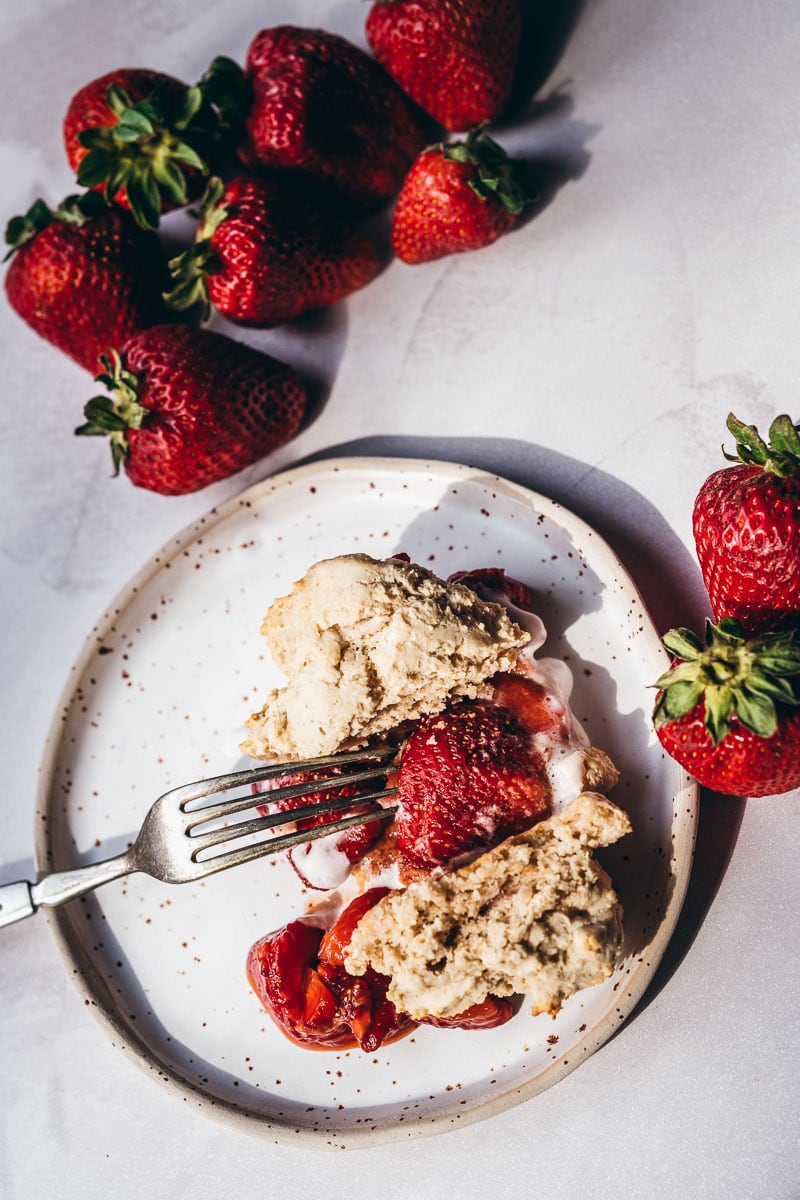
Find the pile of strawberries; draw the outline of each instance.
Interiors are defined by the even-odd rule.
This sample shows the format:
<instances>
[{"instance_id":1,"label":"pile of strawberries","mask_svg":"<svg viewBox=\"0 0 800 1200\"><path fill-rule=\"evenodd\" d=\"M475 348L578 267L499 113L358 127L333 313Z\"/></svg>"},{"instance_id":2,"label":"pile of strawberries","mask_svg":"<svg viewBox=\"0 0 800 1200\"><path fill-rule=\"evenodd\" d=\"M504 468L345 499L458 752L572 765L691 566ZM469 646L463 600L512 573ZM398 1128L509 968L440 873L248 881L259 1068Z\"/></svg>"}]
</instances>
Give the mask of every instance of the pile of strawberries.
<instances>
[{"instance_id":1,"label":"pile of strawberries","mask_svg":"<svg viewBox=\"0 0 800 1200\"><path fill-rule=\"evenodd\" d=\"M94 374L110 393L90 400L78 434L110 436L115 469L123 468L136 485L166 494L187 493L226 477L272 451L298 432L307 405L307 383L295 370L230 338L196 327L214 311L243 326L264 328L290 321L306 311L335 303L370 281L381 268L381 255L361 227L364 217L393 201L392 244L396 256L412 264L490 244L514 224L527 201L515 165L483 130L509 103L521 35L519 0L376 0L365 19L372 55L330 32L285 25L259 31L248 49L244 70L228 58L216 58L195 87L150 69L119 69L90 82L71 99L62 125L67 159L84 191L52 209L41 200L7 226L11 263L5 281L10 304L34 330ZM200 217L194 244L169 264L158 231L162 214L197 201ZM429 144L436 129L465 132L465 139Z\"/></svg>"},{"instance_id":2,"label":"pile of strawberries","mask_svg":"<svg viewBox=\"0 0 800 1200\"><path fill-rule=\"evenodd\" d=\"M661 676L654 715L657 735L668 753L702 784L718 792L745 797L776 795L800 786L800 430L787 414L776 417L765 442L755 426L744 424L731 413L726 426L737 442L735 454L724 454L734 465L715 471L702 485L694 504L693 525L697 553L714 620L707 621L704 639L689 629L673 629L662 639L673 657L671 668Z\"/></svg>"}]
</instances>

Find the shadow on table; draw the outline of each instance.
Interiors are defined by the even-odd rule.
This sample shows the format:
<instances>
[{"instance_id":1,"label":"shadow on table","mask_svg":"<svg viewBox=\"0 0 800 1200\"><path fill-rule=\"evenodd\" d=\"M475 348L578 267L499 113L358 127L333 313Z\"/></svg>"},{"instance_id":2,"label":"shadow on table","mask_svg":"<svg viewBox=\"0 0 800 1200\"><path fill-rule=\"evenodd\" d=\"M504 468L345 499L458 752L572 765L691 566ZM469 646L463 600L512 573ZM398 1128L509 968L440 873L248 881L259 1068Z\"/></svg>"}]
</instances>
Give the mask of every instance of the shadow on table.
<instances>
[{"instance_id":1,"label":"shadow on table","mask_svg":"<svg viewBox=\"0 0 800 1200\"><path fill-rule=\"evenodd\" d=\"M375 436L336 445L306 458L305 463L341 457L380 456L457 462L497 474L545 495L578 515L605 538L632 577L659 632L679 624L701 629L707 610L707 598L695 559L663 517L639 492L606 472L555 451L513 439L463 438L440 439L392 436ZM686 900L671 942L637 1012L642 1011L666 985L687 954L713 902L735 847L745 801L702 791L696 848Z\"/></svg>"},{"instance_id":2,"label":"shadow on table","mask_svg":"<svg viewBox=\"0 0 800 1200\"><path fill-rule=\"evenodd\" d=\"M521 0L522 30L518 61L509 109L512 116L543 86L561 58L586 6L586 0Z\"/></svg>"}]
</instances>

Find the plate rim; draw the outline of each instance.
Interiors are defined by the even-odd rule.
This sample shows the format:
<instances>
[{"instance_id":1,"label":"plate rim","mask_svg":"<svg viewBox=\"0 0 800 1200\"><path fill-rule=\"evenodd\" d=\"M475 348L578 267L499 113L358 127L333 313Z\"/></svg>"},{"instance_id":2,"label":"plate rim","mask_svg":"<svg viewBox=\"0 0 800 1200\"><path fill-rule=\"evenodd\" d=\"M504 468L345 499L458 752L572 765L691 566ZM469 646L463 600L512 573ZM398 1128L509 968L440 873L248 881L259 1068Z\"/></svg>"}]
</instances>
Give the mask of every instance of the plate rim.
<instances>
[{"instance_id":1,"label":"plate rim","mask_svg":"<svg viewBox=\"0 0 800 1200\"><path fill-rule=\"evenodd\" d=\"M209 1093L174 1066L156 1059L143 1039L121 1017L106 982L82 951L72 904L42 910L60 957L75 987L115 1048L128 1052L137 1066L154 1076L170 1093L180 1092L206 1115L279 1144L319 1149L356 1149L445 1133L497 1115L548 1090L603 1046L634 1012L651 981L674 932L688 889L698 825L699 786L684 770L672 762L676 783L673 798L673 847L669 891L659 926L642 954L616 1001L576 1044L532 1078L485 1099L457 1114L443 1112L411 1125L395 1117L381 1125L352 1126L342 1130L301 1128L288 1119L253 1111L235 1101ZM37 779L34 832L34 864L38 877L47 870L48 824L52 790L49 786L61 741L63 716L72 702L75 680L81 678L109 626L164 565L209 530L235 513L272 493L321 474L421 471L493 486L564 527L564 521L612 565L619 584L637 601L646 617L648 641L652 635L664 661L668 658L637 585L606 539L584 519L546 495L480 467L445 460L383 456L356 456L319 459L272 474L209 509L163 543L117 592L89 631L67 674L45 738Z\"/></svg>"}]
</instances>

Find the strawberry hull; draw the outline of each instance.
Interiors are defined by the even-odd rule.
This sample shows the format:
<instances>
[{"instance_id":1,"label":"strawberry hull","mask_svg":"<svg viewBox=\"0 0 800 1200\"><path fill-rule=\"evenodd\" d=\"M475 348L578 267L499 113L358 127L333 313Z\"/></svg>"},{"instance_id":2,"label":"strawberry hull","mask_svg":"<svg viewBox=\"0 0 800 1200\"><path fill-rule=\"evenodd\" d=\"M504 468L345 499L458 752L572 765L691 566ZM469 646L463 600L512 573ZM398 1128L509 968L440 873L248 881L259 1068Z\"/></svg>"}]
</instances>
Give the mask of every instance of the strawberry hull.
<instances>
[{"instance_id":1,"label":"strawberry hull","mask_svg":"<svg viewBox=\"0 0 800 1200\"><path fill-rule=\"evenodd\" d=\"M105 192L108 180L117 174L115 191L109 198L125 208L132 208L139 219L140 191L136 177L143 172L149 174L160 192L158 206L161 212L169 211L198 196L202 192L203 164L198 158L192 166L184 156L176 157L173 152L186 130L170 130L156 119L152 131L138 140L127 137L121 140L113 137L120 120L109 99L109 89L120 89L131 106L156 104L159 115L179 112L189 90L184 82L160 72L138 68L120 68L90 81L72 97L63 120L63 139L68 162L80 182L100 192ZM85 160L92 152L85 142L86 135L95 136L99 132L106 161L102 174L84 180ZM161 167L165 158L171 158L169 186L163 187L166 176ZM183 181L183 193L175 196L173 179L177 171ZM148 227L157 225L157 212L138 222Z\"/></svg>"}]
</instances>

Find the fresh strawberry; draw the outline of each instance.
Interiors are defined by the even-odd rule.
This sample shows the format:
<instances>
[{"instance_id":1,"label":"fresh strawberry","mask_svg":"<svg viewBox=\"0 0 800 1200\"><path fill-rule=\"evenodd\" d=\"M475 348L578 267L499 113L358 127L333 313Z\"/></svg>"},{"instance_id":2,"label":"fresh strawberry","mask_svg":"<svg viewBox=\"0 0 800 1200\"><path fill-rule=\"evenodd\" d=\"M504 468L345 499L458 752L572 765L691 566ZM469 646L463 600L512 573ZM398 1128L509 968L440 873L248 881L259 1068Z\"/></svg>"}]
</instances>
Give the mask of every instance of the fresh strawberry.
<instances>
[{"instance_id":1,"label":"fresh strawberry","mask_svg":"<svg viewBox=\"0 0 800 1200\"><path fill-rule=\"evenodd\" d=\"M62 128L68 161L82 186L103 190L107 198L131 209L138 223L147 228L156 228L161 212L184 204L202 190L202 178L210 172L204 156L211 150L219 132L217 119L199 87L189 87L171 76L145 69L123 68L108 73L88 83L75 94L68 107Z\"/></svg>"},{"instance_id":2,"label":"fresh strawberry","mask_svg":"<svg viewBox=\"0 0 800 1200\"><path fill-rule=\"evenodd\" d=\"M343 966L345 952L354 928L361 916L387 893L385 888L374 888L360 895L345 909L327 933L304 920L294 922L255 943L248 956L247 973L253 987L268 1012L287 1036L298 1043L322 1049L360 1047L369 1053L409 1032L414 1024L407 1016L398 1013L386 995L389 980L371 969L358 978L350 975Z\"/></svg>"},{"instance_id":3,"label":"fresh strawberry","mask_svg":"<svg viewBox=\"0 0 800 1200\"><path fill-rule=\"evenodd\" d=\"M280 168L294 173L301 179L319 186L358 212L373 209L398 192L409 166L424 144L424 137L409 101L379 63L343 38L325 31L285 25L260 31L247 53L246 72L252 87L252 103L245 120L245 135L239 154L249 168Z\"/></svg>"},{"instance_id":4,"label":"fresh strawberry","mask_svg":"<svg viewBox=\"0 0 800 1200\"><path fill-rule=\"evenodd\" d=\"M800 623L800 434L789 416L781 415L771 423L768 443L761 439L755 426L744 425L731 413L726 425L736 440L736 454L724 454L735 466L723 468L711 475L702 486L694 504L693 525L698 558L715 619L731 617L739 620L747 633Z\"/></svg>"},{"instance_id":5,"label":"fresh strawberry","mask_svg":"<svg viewBox=\"0 0 800 1200\"><path fill-rule=\"evenodd\" d=\"M488 246L513 227L528 200L517 170L500 146L484 133L475 130L464 141L428 147L414 162L406 178L396 204L392 227L392 246L397 257L407 263L415 264Z\"/></svg>"},{"instance_id":6,"label":"fresh strawberry","mask_svg":"<svg viewBox=\"0 0 800 1200\"><path fill-rule=\"evenodd\" d=\"M488 849L509 835L524 830L549 813L549 787L540 755L534 750L530 736L511 710L479 701L464 701L433 717L422 719L414 728L403 751L399 774L399 808L394 824L398 849L416 866L426 868L447 865L465 855Z\"/></svg>"},{"instance_id":7,"label":"fresh strawberry","mask_svg":"<svg viewBox=\"0 0 800 1200\"><path fill-rule=\"evenodd\" d=\"M303 843L290 849L288 856L294 868L306 886L323 891L338 885L346 878L352 865L359 861L380 836L386 823L376 819L368 823L356 825L318 841ZM341 786L335 784L336 777L369 764L365 763L343 767L336 765L306 772L276 776L256 787L267 797L272 790L294 784L304 784L317 781L329 783L317 791L266 803L258 808L263 815L322 804L331 799L353 797L372 791L379 785L374 778ZM334 811L299 820L295 825L299 831L335 822L344 814ZM349 808L346 815L374 813L380 806L373 802ZM280 831L289 832L284 825Z\"/></svg>"},{"instance_id":8,"label":"fresh strawberry","mask_svg":"<svg viewBox=\"0 0 800 1200\"><path fill-rule=\"evenodd\" d=\"M140 229L129 214L105 203L99 195L88 193L67 198L57 210L51 210L41 199L22 217L13 218L5 233L13 258L4 281L10 305L36 332L94 374L100 367L100 355L121 345L133 333L170 319L161 295L169 277L166 259L157 235Z\"/></svg>"},{"instance_id":9,"label":"fresh strawberry","mask_svg":"<svg viewBox=\"0 0 800 1200\"><path fill-rule=\"evenodd\" d=\"M521 34L519 0L376 0L366 18L366 35L373 52L407 94L424 110L450 131L465 131L496 118L507 104L512 87Z\"/></svg>"},{"instance_id":10,"label":"fresh strawberry","mask_svg":"<svg viewBox=\"0 0 800 1200\"><path fill-rule=\"evenodd\" d=\"M280 446L296 432L304 412L306 393L302 380L291 368L260 352L215 333L178 326L158 326L127 339L120 353L115 352L104 361L105 372L97 377L113 395L91 399L84 410L88 422L75 431L82 435L109 434L116 473L122 464L134 485L165 494L186 494L228 477Z\"/></svg>"},{"instance_id":11,"label":"fresh strawberry","mask_svg":"<svg viewBox=\"0 0 800 1200\"><path fill-rule=\"evenodd\" d=\"M661 689L654 711L655 726L662 745L699 783L721 793L749 797L780 794L800 785L800 637L793 631L766 633L746 640L739 622L725 618L717 624L707 623L704 642L688 629L671 630L664 638L664 645L674 655L672 666L655 684Z\"/></svg>"},{"instance_id":12,"label":"fresh strawberry","mask_svg":"<svg viewBox=\"0 0 800 1200\"><path fill-rule=\"evenodd\" d=\"M245 326L266 327L286 322L309 310L334 304L369 281L379 270L380 260L374 245L365 237L276 178L258 179L238 177L226 185L218 178L211 179L201 210L196 244L172 262L175 287L167 299L177 310L202 305L207 316L211 305L228 318Z\"/></svg>"}]
</instances>

